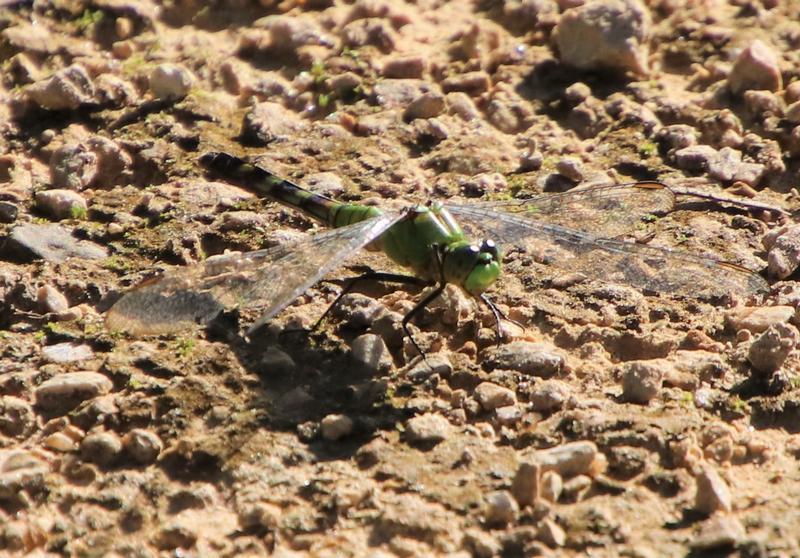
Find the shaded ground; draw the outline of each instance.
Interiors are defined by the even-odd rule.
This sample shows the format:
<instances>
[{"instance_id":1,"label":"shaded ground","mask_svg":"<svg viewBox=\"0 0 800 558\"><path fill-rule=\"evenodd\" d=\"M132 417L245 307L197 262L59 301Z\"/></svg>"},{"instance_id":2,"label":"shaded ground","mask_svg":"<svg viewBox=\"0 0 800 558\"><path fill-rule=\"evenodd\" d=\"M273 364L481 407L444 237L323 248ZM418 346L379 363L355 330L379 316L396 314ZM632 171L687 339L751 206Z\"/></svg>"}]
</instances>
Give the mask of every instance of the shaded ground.
<instances>
[{"instance_id":1,"label":"shaded ground","mask_svg":"<svg viewBox=\"0 0 800 558\"><path fill-rule=\"evenodd\" d=\"M0 547L5 552L89 556L213 555L588 556L799 556L800 424L796 317L796 187L798 145L798 9L791 1L651 1L649 37L631 48L647 61L646 76L574 68L559 61L553 29L573 2L188 2L54 1L4 2L0 12L2 74L0 116L0 226L6 239L0 252ZM316 285L251 341L242 337L251 316L224 315L207 330L139 339L104 329L101 315L125 290L167 266L191 264L226 250L253 250L286 242L314 225L304 216L204 175L196 159L211 149L255 157L267 168L339 199L391 205L435 199L505 199L566 190L582 182L658 179L675 186L784 208L786 216L732 204L683 199L669 215L651 216L625 238L723 258L757 271L774 285L766 298L732 311L725 293L663 296L554 271L542 255L511 251L493 299L525 330L506 324L508 339L495 348L492 316L453 288L418 321L415 334L431 354L431 368L418 361L397 323L420 293L366 285L311 336L283 331L312 324L339 291L334 281ZM757 38L772 52L749 73L734 63ZM386 267L379 254L364 254L330 279L348 277L361 266Z\"/></svg>"}]
</instances>

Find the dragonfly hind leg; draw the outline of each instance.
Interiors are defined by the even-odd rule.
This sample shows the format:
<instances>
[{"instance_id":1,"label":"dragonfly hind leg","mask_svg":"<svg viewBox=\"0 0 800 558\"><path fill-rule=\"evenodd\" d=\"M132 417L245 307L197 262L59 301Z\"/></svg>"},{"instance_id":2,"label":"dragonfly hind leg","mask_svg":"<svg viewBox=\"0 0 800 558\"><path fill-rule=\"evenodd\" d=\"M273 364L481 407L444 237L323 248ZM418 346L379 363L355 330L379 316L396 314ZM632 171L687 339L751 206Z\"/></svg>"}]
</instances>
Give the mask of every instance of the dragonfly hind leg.
<instances>
[{"instance_id":1,"label":"dragonfly hind leg","mask_svg":"<svg viewBox=\"0 0 800 558\"><path fill-rule=\"evenodd\" d=\"M365 281L375 281L393 283L414 285L423 287L431 284L430 282L415 276L383 272L368 272L349 280L346 285L312 327L311 331L316 331L330 313L340 302L342 298L353 290L358 283Z\"/></svg>"}]
</instances>

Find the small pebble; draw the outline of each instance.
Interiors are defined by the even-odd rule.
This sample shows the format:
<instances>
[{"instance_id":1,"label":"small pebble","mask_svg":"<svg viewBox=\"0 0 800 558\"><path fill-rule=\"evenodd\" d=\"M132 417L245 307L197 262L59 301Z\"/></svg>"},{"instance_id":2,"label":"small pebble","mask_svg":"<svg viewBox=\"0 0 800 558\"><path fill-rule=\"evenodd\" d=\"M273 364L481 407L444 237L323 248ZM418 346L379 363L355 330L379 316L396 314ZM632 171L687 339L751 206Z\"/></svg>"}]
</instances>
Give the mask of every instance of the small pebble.
<instances>
[{"instance_id":1,"label":"small pebble","mask_svg":"<svg viewBox=\"0 0 800 558\"><path fill-rule=\"evenodd\" d=\"M763 244L768 250L767 258L768 264L768 272L771 277L782 280L792 275L800 265L800 225L788 225L770 231L763 239Z\"/></svg>"},{"instance_id":2,"label":"small pebble","mask_svg":"<svg viewBox=\"0 0 800 558\"><path fill-rule=\"evenodd\" d=\"M77 442L62 432L56 432L49 435L43 440L43 445L49 449L65 453L73 451L77 448Z\"/></svg>"},{"instance_id":3,"label":"small pebble","mask_svg":"<svg viewBox=\"0 0 800 558\"><path fill-rule=\"evenodd\" d=\"M50 157L49 164L52 186L56 189L49 191L74 190L83 190L94 184L99 171L99 163L97 155L86 146L80 143L67 143L56 149ZM80 197L71 201L79 204L82 199L85 206L86 202Z\"/></svg>"},{"instance_id":4,"label":"small pebble","mask_svg":"<svg viewBox=\"0 0 800 558\"><path fill-rule=\"evenodd\" d=\"M595 461L598 457L598 448L593 442L585 441L567 443L544 450L535 451L533 458L541 467L543 471L554 471L566 478L591 472L595 465Z\"/></svg>"},{"instance_id":5,"label":"small pebble","mask_svg":"<svg viewBox=\"0 0 800 558\"><path fill-rule=\"evenodd\" d=\"M777 91L782 88L782 78L777 56L773 50L760 40L755 40L750 45L743 49L736 59L728 79L728 85L732 93L739 94L751 89Z\"/></svg>"},{"instance_id":6,"label":"small pebble","mask_svg":"<svg viewBox=\"0 0 800 558\"><path fill-rule=\"evenodd\" d=\"M474 397L480 403L484 410L493 410L504 406L517 404L516 394L511 390L502 386L489 382L483 382L474 389Z\"/></svg>"},{"instance_id":7,"label":"small pebble","mask_svg":"<svg viewBox=\"0 0 800 558\"><path fill-rule=\"evenodd\" d=\"M36 416L32 407L27 401L11 396L2 396L0 399L0 432L7 436L14 437L24 436L30 433L36 425Z\"/></svg>"},{"instance_id":8,"label":"small pebble","mask_svg":"<svg viewBox=\"0 0 800 558\"><path fill-rule=\"evenodd\" d=\"M172 100L176 100L181 99L188 94L195 80L191 72L183 66L169 63L165 63L157 66L152 70L149 77L150 83L150 90L157 99Z\"/></svg>"},{"instance_id":9,"label":"small pebble","mask_svg":"<svg viewBox=\"0 0 800 558\"><path fill-rule=\"evenodd\" d=\"M679 149L674 153L675 160L678 167L684 170L695 172L701 172L706 171L711 163L717 156L717 150L708 145L690 145L690 146Z\"/></svg>"},{"instance_id":10,"label":"small pebble","mask_svg":"<svg viewBox=\"0 0 800 558\"><path fill-rule=\"evenodd\" d=\"M663 362L659 360L654 362L644 360L640 361L631 361L624 364L622 375L622 381L623 397L627 400L636 403L645 404L657 396L660 390L665 372L665 367Z\"/></svg>"},{"instance_id":11,"label":"small pebble","mask_svg":"<svg viewBox=\"0 0 800 558\"><path fill-rule=\"evenodd\" d=\"M577 183L581 182L584 178L583 166L580 160L576 158L568 157L569 158L564 158L558 161L556 165L556 171L562 175Z\"/></svg>"},{"instance_id":12,"label":"small pebble","mask_svg":"<svg viewBox=\"0 0 800 558\"><path fill-rule=\"evenodd\" d=\"M391 58L384 62L382 70L382 75L387 78L404 79L421 78L427 67L427 59L423 56L404 56L406 57Z\"/></svg>"},{"instance_id":13,"label":"small pebble","mask_svg":"<svg viewBox=\"0 0 800 558\"><path fill-rule=\"evenodd\" d=\"M142 464L149 464L156 460L163 448L163 443L156 434L144 429L134 429L127 433L122 440L122 444L127 453L137 461Z\"/></svg>"},{"instance_id":14,"label":"small pebble","mask_svg":"<svg viewBox=\"0 0 800 558\"><path fill-rule=\"evenodd\" d=\"M643 75L648 74L648 40L650 35L651 17L646 7L637 0L598 0L564 11L555 30L559 56L562 62L583 69L609 69Z\"/></svg>"},{"instance_id":15,"label":"small pebble","mask_svg":"<svg viewBox=\"0 0 800 558\"><path fill-rule=\"evenodd\" d=\"M87 461L101 465L110 465L122 451L122 442L117 434L112 431L102 432L90 433L81 441L80 448L81 457Z\"/></svg>"},{"instance_id":16,"label":"small pebble","mask_svg":"<svg viewBox=\"0 0 800 558\"><path fill-rule=\"evenodd\" d=\"M160 528L155 537L154 544L159 550L190 549L195 545L197 540L197 535L185 526L171 525ZM179 554L177 551L173 554Z\"/></svg>"},{"instance_id":17,"label":"small pebble","mask_svg":"<svg viewBox=\"0 0 800 558\"><path fill-rule=\"evenodd\" d=\"M52 285L47 284L39 288L37 292L37 302L45 313L59 313L66 312L69 308L69 304L65 296Z\"/></svg>"},{"instance_id":18,"label":"small pebble","mask_svg":"<svg viewBox=\"0 0 800 558\"><path fill-rule=\"evenodd\" d=\"M320 428L322 436L325 440L334 441L338 440L348 435L353 431L354 423L352 419L345 415L337 414L330 414L323 418L320 424Z\"/></svg>"},{"instance_id":19,"label":"small pebble","mask_svg":"<svg viewBox=\"0 0 800 558\"><path fill-rule=\"evenodd\" d=\"M561 408L570 396L571 389L566 383L558 380L547 380L534 387L529 396L532 410L543 413L552 412Z\"/></svg>"},{"instance_id":20,"label":"small pebble","mask_svg":"<svg viewBox=\"0 0 800 558\"><path fill-rule=\"evenodd\" d=\"M95 94L95 88L89 75L84 67L74 64L68 67L58 71L52 76L44 80L35 83L27 87L25 92L29 99L41 107L48 110L75 110L85 103L91 102Z\"/></svg>"},{"instance_id":21,"label":"small pebble","mask_svg":"<svg viewBox=\"0 0 800 558\"><path fill-rule=\"evenodd\" d=\"M473 71L445 78L442 83L442 88L445 93L458 92L464 92L473 97L478 96L488 91L491 87L491 78L486 72L480 71Z\"/></svg>"},{"instance_id":22,"label":"small pebble","mask_svg":"<svg viewBox=\"0 0 800 558\"><path fill-rule=\"evenodd\" d=\"M0 454L0 499L15 499L19 497L21 492L27 489L42 485L45 477L50 471L49 465L32 453L25 450L12 450L1 452Z\"/></svg>"},{"instance_id":23,"label":"small pebble","mask_svg":"<svg viewBox=\"0 0 800 558\"><path fill-rule=\"evenodd\" d=\"M439 414L433 413L428 413L411 418L406 424L406 432L409 442L428 443L437 443L446 439L451 433L453 429L449 421Z\"/></svg>"},{"instance_id":24,"label":"small pebble","mask_svg":"<svg viewBox=\"0 0 800 558\"><path fill-rule=\"evenodd\" d=\"M719 511L729 512L732 508L732 499L730 491L726 483L712 467L705 466L696 478L697 489L695 499L695 508L698 512L709 515Z\"/></svg>"},{"instance_id":25,"label":"small pebble","mask_svg":"<svg viewBox=\"0 0 800 558\"><path fill-rule=\"evenodd\" d=\"M362 364L370 370L376 372L389 370L393 365L393 359L382 337L371 333L367 333L358 337L353 341L352 348L352 355L355 360Z\"/></svg>"},{"instance_id":26,"label":"small pebble","mask_svg":"<svg viewBox=\"0 0 800 558\"><path fill-rule=\"evenodd\" d=\"M518 405L508 405L499 407L494 410L494 416L496 423L502 426L511 426L522 420L523 412Z\"/></svg>"},{"instance_id":27,"label":"small pebble","mask_svg":"<svg viewBox=\"0 0 800 558\"><path fill-rule=\"evenodd\" d=\"M513 480L511 490L513 494L520 506L524 506L533 504L539 499L540 495L541 466L535 462L521 462Z\"/></svg>"},{"instance_id":28,"label":"small pebble","mask_svg":"<svg viewBox=\"0 0 800 558\"><path fill-rule=\"evenodd\" d=\"M438 93L432 92L427 92L416 98L408 105L403 114L404 120L408 122L418 119L425 119L432 118L441 114L444 110L446 105L444 96Z\"/></svg>"},{"instance_id":29,"label":"small pebble","mask_svg":"<svg viewBox=\"0 0 800 558\"><path fill-rule=\"evenodd\" d=\"M757 337L750 346L748 352L748 360L757 371L769 374L777 370L781 367L788 356L800 342L800 333L795 326L785 323L778 323L771 326Z\"/></svg>"},{"instance_id":30,"label":"small pebble","mask_svg":"<svg viewBox=\"0 0 800 558\"><path fill-rule=\"evenodd\" d=\"M112 389L113 385L110 379L101 374L93 372L71 372L58 375L44 382L34 390L34 396L37 404L46 409L52 409L59 408L63 405L76 404L84 400L108 393Z\"/></svg>"},{"instance_id":31,"label":"small pebble","mask_svg":"<svg viewBox=\"0 0 800 558\"><path fill-rule=\"evenodd\" d=\"M486 522L492 525L506 525L515 521L519 514L519 506L510 492L504 491L496 491L489 494L486 499L486 505L485 512Z\"/></svg>"},{"instance_id":32,"label":"small pebble","mask_svg":"<svg viewBox=\"0 0 800 558\"><path fill-rule=\"evenodd\" d=\"M558 353L556 348L546 343L533 343L525 341L515 341L498 347L493 347L486 351L485 363L489 366L496 369L506 369L541 377L549 377L563 371L565 367L565 358Z\"/></svg>"},{"instance_id":33,"label":"small pebble","mask_svg":"<svg viewBox=\"0 0 800 558\"><path fill-rule=\"evenodd\" d=\"M794 317L795 311L793 307L787 306L751 307L744 306L733 309L726 313L725 317L727 322L735 331L746 330L752 333L761 333L767 330L771 326L778 323L787 323Z\"/></svg>"},{"instance_id":34,"label":"small pebble","mask_svg":"<svg viewBox=\"0 0 800 558\"><path fill-rule=\"evenodd\" d=\"M546 518L541 523L537 534L537 538L552 548L563 547L566 542L566 534L563 528L550 518Z\"/></svg>"},{"instance_id":35,"label":"small pebble","mask_svg":"<svg viewBox=\"0 0 800 558\"><path fill-rule=\"evenodd\" d=\"M540 491L541 497L553 503L556 503L560 497L563 491L563 479L556 471L547 471L541 476L540 487Z\"/></svg>"},{"instance_id":36,"label":"small pebble","mask_svg":"<svg viewBox=\"0 0 800 558\"><path fill-rule=\"evenodd\" d=\"M740 544L747 535L746 530L739 519L732 515L723 515L719 514L706 520L701 524L697 533L694 538L690 541L690 547L696 551L712 551L715 549L728 549L736 547Z\"/></svg>"},{"instance_id":37,"label":"small pebble","mask_svg":"<svg viewBox=\"0 0 800 558\"><path fill-rule=\"evenodd\" d=\"M19 210L17 206L13 203L6 201L0 201L0 223L11 223L15 222L18 216Z\"/></svg>"},{"instance_id":38,"label":"small pebble","mask_svg":"<svg viewBox=\"0 0 800 558\"><path fill-rule=\"evenodd\" d=\"M76 362L90 359L94 357L94 352L89 345L79 345L67 342L42 347L42 357L46 362L63 363Z\"/></svg>"}]
</instances>

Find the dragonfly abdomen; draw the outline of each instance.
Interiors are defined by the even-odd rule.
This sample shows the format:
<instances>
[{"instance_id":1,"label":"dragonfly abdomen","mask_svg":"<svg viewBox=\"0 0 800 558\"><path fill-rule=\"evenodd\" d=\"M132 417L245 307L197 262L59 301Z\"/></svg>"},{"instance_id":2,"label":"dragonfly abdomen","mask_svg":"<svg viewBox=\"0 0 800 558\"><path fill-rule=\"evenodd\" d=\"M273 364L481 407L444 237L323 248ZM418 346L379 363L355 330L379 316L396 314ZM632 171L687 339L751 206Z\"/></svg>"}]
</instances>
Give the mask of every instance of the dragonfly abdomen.
<instances>
[{"instance_id":1,"label":"dragonfly abdomen","mask_svg":"<svg viewBox=\"0 0 800 558\"><path fill-rule=\"evenodd\" d=\"M380 211L376 208L341 203L322 195L309 191L258 166L224 152L208 152L199 159L203 166L235 182L240 186L261 196L265 196L298 210L310 217L333 227L340 227L380 215Z\"/></svg>"}]
</instances>

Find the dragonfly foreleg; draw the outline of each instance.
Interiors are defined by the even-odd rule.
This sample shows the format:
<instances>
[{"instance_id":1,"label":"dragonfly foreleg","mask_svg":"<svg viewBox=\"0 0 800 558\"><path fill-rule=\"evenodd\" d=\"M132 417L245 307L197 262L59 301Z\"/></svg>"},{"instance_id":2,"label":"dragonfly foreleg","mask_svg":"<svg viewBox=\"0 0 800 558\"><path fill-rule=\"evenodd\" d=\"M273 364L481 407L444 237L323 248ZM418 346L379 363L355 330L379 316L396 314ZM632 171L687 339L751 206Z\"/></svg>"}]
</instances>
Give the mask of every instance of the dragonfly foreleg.
<instances>
[{"instance_id":1,"label":"dragonfly foreleg","mask_svg":"<svg viewBox=\"0 0 800 558\"><path fill-rule=\"evenodd\" d=\"M521 323L508 317L485 293L479 295L480 300L489 308L492 313L495 320L496 341L499 346L503 336L501 326L501 320L505 320L513 323L523 329L525 328Z\"/></svg>"},{"instance_id":2,"label":"dragonfly foreleg","mask_svg":"<svg viewBox=\"0 0 800 558\"><path fill-rule=\"evenodd\" d=\"M311 328L312 332L316 330L346 294L350 293L355 287L359 283L363 281L375 281L423 286L428 286L432 283L418 277L407 275L384 272L378 272L370 271L349 280L343 289L336 298Z\"/></svg>"}]
</instances>

